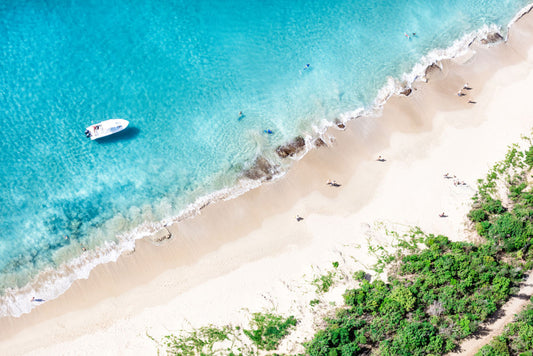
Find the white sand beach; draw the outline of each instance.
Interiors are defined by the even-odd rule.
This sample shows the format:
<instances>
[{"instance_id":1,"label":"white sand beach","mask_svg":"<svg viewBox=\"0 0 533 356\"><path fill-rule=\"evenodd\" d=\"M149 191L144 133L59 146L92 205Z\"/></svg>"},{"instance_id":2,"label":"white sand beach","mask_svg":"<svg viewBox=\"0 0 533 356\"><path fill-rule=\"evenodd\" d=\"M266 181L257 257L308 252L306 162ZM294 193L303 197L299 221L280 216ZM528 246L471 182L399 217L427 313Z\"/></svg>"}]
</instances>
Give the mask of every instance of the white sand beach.
<instances>
[{"instance_id":1,"label":"white sand beach","mask_svg":"<svg viewBox=\"0 0 533 356\"><path fill-rule=\"evenodd\" d=\"M118 262L97 266L86 280L79 280L63 295L36 308L30 313L17 318L0 318L0 349L4 355L147 355L156 353L156 345L145 334L158 338L191 326L244 322L251 312L275 309L279 313L295 315L301 322L294 334L281 345L284 352L302 351L296 344L312 336L313 318L309 301L317 297L310 282L315 274L331 269L332 261L339 261L341 271L348 272L370 267L375 258L368 253L367 240L385 244L388 238L377 226L382 223L391 228L403 229L418 225L424 232L447 235L454 240L473 239L466 217L479 178L483 178L493 163L502 159L509 145L519 141L522 134L530 134L533 124L533 18L530 13L511 28L508 42L483 47L472 45L473 56L464 63L459 60L444 61L442 70L432 70L427 83L420 81L414 82L412 95L392 97L386 104L381 116L351 120L344 131L332 128L327 134L331 141L330 146L317 148L295 163L288 173L277 181L268 183L235 199L210 205L198 216L169 227L173 237L160 246L153 245L148 239L137 241L136 252L120 257ZM323 298L340 303L342 290L340 286ZM467 184L455 186L453 180L442 177L446 172ZM471 88L462 98L455 94L467 82ZM342 186L333 187L326 184L330 178ZM375 160L381 154L385 162ZM305 219L296 222L297 214ZM448 217L438 217L443 211Z\"/></svg>"}]
</instances>

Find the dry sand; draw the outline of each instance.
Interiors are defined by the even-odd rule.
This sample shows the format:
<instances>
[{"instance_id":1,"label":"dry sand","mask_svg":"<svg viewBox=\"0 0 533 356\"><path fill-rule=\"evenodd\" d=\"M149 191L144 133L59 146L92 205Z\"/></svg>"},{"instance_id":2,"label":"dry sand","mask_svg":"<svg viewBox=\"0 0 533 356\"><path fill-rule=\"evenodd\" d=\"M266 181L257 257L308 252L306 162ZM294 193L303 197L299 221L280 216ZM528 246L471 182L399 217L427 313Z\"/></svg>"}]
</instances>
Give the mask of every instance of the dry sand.
<instances>
[{"instance_id":1,"label":"dry sand","mask_svg":"<svg viewBox=\"0 0 533 356\"><path fill-rule=\"evenodd\" d=\"M417 82L410 97L392 97L379 117L352 120L344 132L332 129L327 133L333 139L330 147L313 150L301 160L280 180L266 184L235 199L207 206L201 215L171 227L173 239L158 247L145 240L138 242L135 253L120 258L117 262L99 266L91 272L89 279L77 281L65 294L18 318L0 319L0 350L5 354L101 355L106 354L154 354L157 349L146 333L157 338L190 325L237 323L247 319L250 312L274 308L277 312L294 314L302 321L296 333L282 345L284 351L299 351L295 343L308 337L314 321L309 301L317 297L310 283L314 276L331 268L331 262L339 261L345 273L370 266L375 259L368 251L366 242L387 243L389 238L376 224L382 222L394 230L417 225L427 232L444 234L455 240L469 239L465 217L478 179L484 177L493 163L503 158L508 145L518 141L533 128L533 101L530 97L533 87L533 16L527 15L511 29L509 41L487 48L474 47L471 59L444 62L442 71L433 71L429 83ZM332 301L340 302L342 285L323 298L322 310ZM460 99L456 94L466 81L473 89ZM452 179L442 178L447 171L468 185L455 186ZM342 185L336 189L324 183L333 178ZM294 219L297 214L305 218L299 222ZM382 154L386 162L375 161ZM439 218L444 211L449 217Z\"/></svg>"}]
</instances>

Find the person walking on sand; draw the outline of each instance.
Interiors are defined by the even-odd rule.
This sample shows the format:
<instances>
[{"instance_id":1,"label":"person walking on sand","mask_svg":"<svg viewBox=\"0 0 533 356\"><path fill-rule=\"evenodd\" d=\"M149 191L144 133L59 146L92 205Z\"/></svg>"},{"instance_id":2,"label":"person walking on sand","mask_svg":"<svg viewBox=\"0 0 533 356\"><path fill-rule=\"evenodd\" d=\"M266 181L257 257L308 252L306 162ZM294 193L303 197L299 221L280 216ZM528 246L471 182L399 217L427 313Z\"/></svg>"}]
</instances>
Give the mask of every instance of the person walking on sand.
<instances>
[{"instance_id":1,"label":"person walking on sand","mask_svg":"<svg viewBox=\"0 0 533 356\"><path fill-rule=\"evenodd\" d=\"M32 297L31 302L42 302L46 301L44 299Z\"/></svg>"},{"instance_id":2,"label":"person walking on sand","mask_svg":"<svg viewBox=\"0 0 533 356\"><path fill-rule=\"evenodd\" d=\"M298 223L299 222L303 220L305 218L303 218L298 215L296 215L296 219Z\"/></svg>"}]
</instances>

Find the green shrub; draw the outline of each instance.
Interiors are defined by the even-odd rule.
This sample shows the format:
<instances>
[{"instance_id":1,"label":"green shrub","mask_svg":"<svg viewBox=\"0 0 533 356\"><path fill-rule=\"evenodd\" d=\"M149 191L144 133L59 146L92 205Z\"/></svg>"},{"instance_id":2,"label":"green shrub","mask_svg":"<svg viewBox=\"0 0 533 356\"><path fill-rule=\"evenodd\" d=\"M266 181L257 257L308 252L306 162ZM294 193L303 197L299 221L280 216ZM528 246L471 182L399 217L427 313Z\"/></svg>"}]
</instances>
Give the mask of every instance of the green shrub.
<instances>
[{"instance_id":1,"label":"green shrub","mask_svg":"<svg viewBox=\"0 0 533 356\"><path fill-rule=\"evenodd\" d=\"M295 326L297 322L294 316L290 316L287 318L269 313L254 313L250 323L251 329L244 329L243 332L256 346L260 350L266 350L268 351L276 349L280 341L288 334L290 329Z\"/></svg>"},{"instance_id":2,"label":"green shrub","mask_svg":"<svg viewBox=\"0 0 533 356\"><path fill-rule=\"evenodd\" d=\"M490 244L477 246L469 243L451 242L446 237L430 235L424 240L428 248L402 257L398 266L397 275L391 275L388 284L378 279L371 283L365 280L361 282L359 288L347 290L344 295L345 304L350 308L345 309L329 322L329 326L306 345L307 353L311 355L327 355L330 349L334 348L338 354L342 354L342 348L349 343L353 348L356 342L362 351L378 347L382 354L440 354L451 351L459 340L475 332L479 323L483 321L503 304L511 292L511 287L519 281L521 274L501 260L498 248ZM355 334L365 336L355 338ZM354 320L362 321L358 325Z\"/></svg>"},{"instance_id":3,"label":"green shrub","mask_svg":"<svg viewBox=\"0 0 533 356\"><path fill-rule=\"evenodd\" d=\"M353 277L354 280L361 281L365 280L366 276L366 275L365 271L361 270L359 271L354 272Z\"/></svg>"},{"instance_id":4,"label":"green shrub","mask_svg":"<svg viewBox=\"0 0 533 356\"><path fill-rule=\"evenodd\" d=\"M324 275L318 277L314 279L312 283L316 288L316 292L319 293L325 293L329 291L334 282L335 273L331 271L330 271Z\"/></svg>"},{"instance_id":5,"label":"green shrub","mask_svg":"<svg viewBox=\"0 0 533 356\"><path fill-rule=\"evenodd\" d=\"M427 350L429 344L434 349L439 344L430 342L437 336L438 331L434 326L426 322L411 322L413 323L408 323L397 333L392 342L386 341L382 342L380 346L380 350L383 355L424 355L428 353ZM439 354L443 351L442 349L436 350Z\"/></svg>"},{"instance_id":6,"label":"green shrub","mask_svg":"<svg viewBox=\"0 0 533 356\"><path fill-rule=\"evenodd\" d=\"M232 330L228 326L218 327L211 325L210 326L202 327L186 333L182 335L177 335L171 334L164 337L162 343L166 348L168 354L173 355L193 356L201 354L205 355L209 354L210 355L214 354L214 350L215 344L228 340Z\"/></svg>"},{"instance_id":7,"label":"green shrub","mask_svg":"<svg viewBox=\"0 0 533 356\"><path fill-rule=\"evenodd\" d=\"M525 156L525 162L531 169L533 166L533 146L532 146L526 151Z\"/></svg>"},{"instance_id":8,"label":"green shrub","mask_svg":"<svg viewBox=\"0 0 533 356\"><path fill-rule=\"evenodd\" d=\"M485 221L487 220L489 216L487 212L485 210L481 209L472 209L468 214L468 218L474 222L480 222Z\"/></svg>"},{"instance_id":9,"label":"green shrub","mask_svg":"<svg viewBox=\"0 0 533 356\"><path fill-rule=\"evenodd\" d=\"M504 249L509 252L518 250L524 246L530 237L528 229L522 220L518 218L512 213L506 212L495 219L488 231L488 237L493 238L503 245Z\"/></svg>"},{"instance_id":10,"label":"green shrub","mask_svg":"<svg viewBox=\"0 0 533 356\"><path fill-rule=\"evenodd\" d=\"M503 206L501 201L490 197L489 197L482 203L481 208L483 210L489 214L501 214L505 212L506 210Z\"/></svg>"}]
</instances>

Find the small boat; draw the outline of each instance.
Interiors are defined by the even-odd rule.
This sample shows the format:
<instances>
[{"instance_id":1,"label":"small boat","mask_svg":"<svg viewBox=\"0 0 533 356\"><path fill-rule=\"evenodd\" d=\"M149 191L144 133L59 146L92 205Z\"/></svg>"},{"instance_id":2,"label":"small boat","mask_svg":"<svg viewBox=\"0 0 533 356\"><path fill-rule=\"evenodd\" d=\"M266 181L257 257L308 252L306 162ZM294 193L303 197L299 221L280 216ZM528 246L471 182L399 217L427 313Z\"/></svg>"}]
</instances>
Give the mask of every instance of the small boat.
<instances>
[{"instance_id":1,"label":"small boat","mask_svg":"<svg viewBox=\"0 0 533 356\"><path fill-rule=\"evenodd\" d=\"M123 119L110 119L101 122L97 124L92 125L86 128L85 135L93 140L113 134L119 132L123 130L128 126L129 122Z\"/></svg>"}]
</instances>

